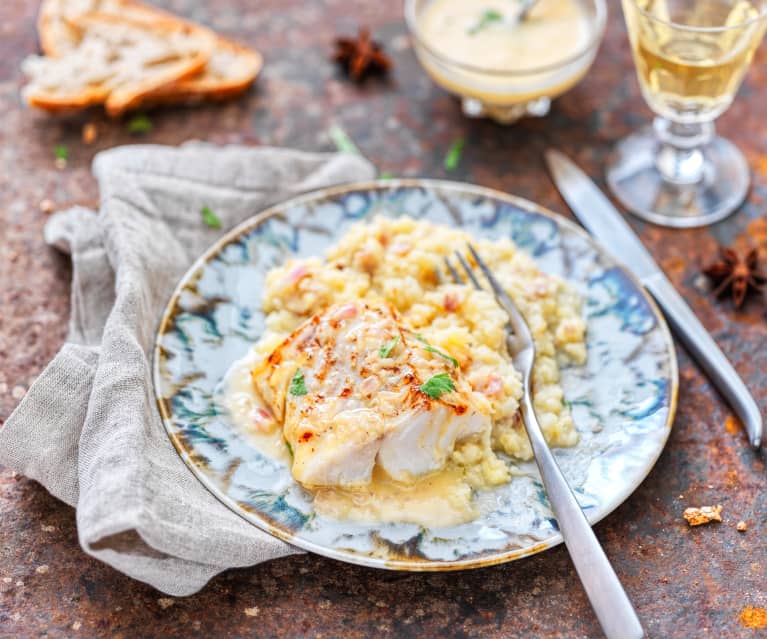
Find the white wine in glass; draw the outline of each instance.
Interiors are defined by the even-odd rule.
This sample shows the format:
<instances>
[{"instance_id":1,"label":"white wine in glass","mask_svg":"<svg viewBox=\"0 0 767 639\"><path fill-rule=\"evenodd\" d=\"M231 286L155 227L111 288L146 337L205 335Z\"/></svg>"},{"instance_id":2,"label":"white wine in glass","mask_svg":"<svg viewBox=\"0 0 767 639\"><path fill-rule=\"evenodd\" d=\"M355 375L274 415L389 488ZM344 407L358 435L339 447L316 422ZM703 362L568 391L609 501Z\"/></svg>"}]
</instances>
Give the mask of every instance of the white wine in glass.
<instances>
[{"instance_id":1,"label":"white wine in glass","mask_svg":"<svg viewBox=\"0 0 767 639\"><path fill-rule=\"evenodd\" d=\"M641 90L647 103L657 115L653 127L634 134L619 143L607 169L608 183L615 194L628 209L650 221L670 226L700 226L726 217L740 205L749 189L749 171L743 155L730 143L714 135L713 121L730 106L767 27L767 2L760 0L623 0L623 7Z\"/></svg>"}]
</instances>

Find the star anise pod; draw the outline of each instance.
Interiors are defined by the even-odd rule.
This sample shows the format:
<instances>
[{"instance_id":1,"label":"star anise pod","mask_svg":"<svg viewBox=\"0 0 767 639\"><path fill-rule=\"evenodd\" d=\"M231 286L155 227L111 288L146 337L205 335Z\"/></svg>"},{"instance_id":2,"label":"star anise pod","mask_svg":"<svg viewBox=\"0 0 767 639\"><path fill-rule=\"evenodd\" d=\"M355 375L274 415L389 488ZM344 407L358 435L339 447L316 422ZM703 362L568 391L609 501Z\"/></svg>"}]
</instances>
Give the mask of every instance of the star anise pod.
<instances>
[{"instance_id":1,"label":"star anise pod","mask_svg":"<svg viewBox=\"0 0 767 639\"><path fill-rule=\"evenodd\" d=\"M747 294L750 290L758 290L767 280L767 276L759 270L758 255L757 249L751 249L743 259L735 250L730 248L720 247L720 259L704 269L704 273L719 283L713 292L716 297L720 296L731 288L735 308L740 308L744 301Z\"/></svg>"},{"instance_id":2,"label":"star anise pod","mask_svg":"<svg viewBox=\"0 0 767 639\"><path fill-rule=\"evenodd\" d=\"M359 30L357 37L337 37L334 41L335 51L333 57L355 81L360 82L370 73L385 73L393 66L390 58L384 53L380 44L371 39L370 29L362 26Z\"/></svg>"}]
</instances>

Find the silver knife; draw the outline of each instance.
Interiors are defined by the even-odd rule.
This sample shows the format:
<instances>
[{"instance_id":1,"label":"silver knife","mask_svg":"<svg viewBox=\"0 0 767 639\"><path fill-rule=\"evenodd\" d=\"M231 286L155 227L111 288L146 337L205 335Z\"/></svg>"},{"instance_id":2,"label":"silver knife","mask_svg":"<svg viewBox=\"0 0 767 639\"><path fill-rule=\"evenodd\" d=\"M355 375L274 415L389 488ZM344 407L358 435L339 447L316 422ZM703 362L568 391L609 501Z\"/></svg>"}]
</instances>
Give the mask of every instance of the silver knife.
<instances>
[{"instance_id":1,"label":"silver knife","mask_svg":"<svg viewBox=\"0 0 767 639\"><path fill-rule=\"evenodd\" d=\"M546 163L558 189L580 222L636 277L658 302L675 333L738 415L745 426L752 446L758 450L762 442L763 422L759 408L740 377L707 331L668 279L622 216L589 177L561 152L551 149L545 152Z\"/></svg>"}]
</instances>

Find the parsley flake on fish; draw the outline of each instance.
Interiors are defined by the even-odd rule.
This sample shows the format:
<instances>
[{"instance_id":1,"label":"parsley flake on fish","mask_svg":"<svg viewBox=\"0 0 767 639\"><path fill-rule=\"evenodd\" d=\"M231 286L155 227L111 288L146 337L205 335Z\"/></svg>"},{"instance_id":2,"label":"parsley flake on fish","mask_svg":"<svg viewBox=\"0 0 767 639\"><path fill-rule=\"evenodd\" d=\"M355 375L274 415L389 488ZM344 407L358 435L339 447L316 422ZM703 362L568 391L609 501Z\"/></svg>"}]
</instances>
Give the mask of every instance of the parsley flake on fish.
<instances>
[{"instance_id":1,"label":"parsley flake on fish","mask_svg":"<svg viewBox=\"0 0 767 639\"><path fill-rule=\"evenodd\" d=\"M430 345L426 339L422 335L418 334L413 334L416 339L424 344L423 348L428 352L435 354L447 361L451 363L456 368L460 365L457 359Z\"/></svg>"},{"instance_id":2,"label":"parsley flake on fish","mask_svg":"<svg viewBox=\"0 0 767 639\"><path fill-rule=\"evenodd\" d=\"M303 373L299 368L294 375L290 383L289 391L291 395L298 396L302 396L308 393Z\"/></svg>"},{"instance_id":3,"label":"parsley flake on fish","mask_svg":"<svg viewBox=\"0 0 767 639\"><path fill-rule=\"evenodd\" d=\"M401 336L397 335L394 338L379 348L379 355L383 358L388 358L392 352L399 342Z\"/></svg>"},{"instance_id":4,"label":"parsley flake on fish","mask_svg":"<svg viewBox=\"0 0 767 639\"><path fill-rule=\"evenodd\" d=\"M418 387L419 390L428 396L433 399L439 399L442 394L454 391L455 389L455 385L448 373L442 373L435 375Z\"/></svg>"}]
</instances>

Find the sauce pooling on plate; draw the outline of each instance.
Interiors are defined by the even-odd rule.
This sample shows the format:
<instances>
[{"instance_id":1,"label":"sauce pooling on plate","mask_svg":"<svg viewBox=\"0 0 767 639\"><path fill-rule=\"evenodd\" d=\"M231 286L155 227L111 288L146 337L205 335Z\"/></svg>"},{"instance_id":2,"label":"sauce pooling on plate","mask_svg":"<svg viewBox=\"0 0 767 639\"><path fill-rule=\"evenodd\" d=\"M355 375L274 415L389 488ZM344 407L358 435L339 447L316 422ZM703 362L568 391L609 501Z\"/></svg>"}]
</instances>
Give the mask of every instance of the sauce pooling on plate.
<instances>
[{"instance_id":1,"label":"sauce pooling on plate","mask_svg":"<svg viewBox=\"0 0 767 639\"><path fill-rule=\"evenodd\" d=\"M422 38L429 47L453 61L479 68L510 72L535 70L562 62L585 48L592 33L591 24L579 0L540 0L523 22L514 20L520 10L520 0L435 0L423 12L419 20Z\"/></svg>"}]
</instances>

